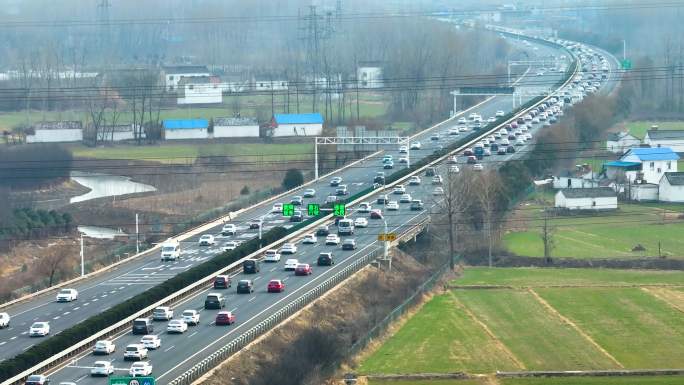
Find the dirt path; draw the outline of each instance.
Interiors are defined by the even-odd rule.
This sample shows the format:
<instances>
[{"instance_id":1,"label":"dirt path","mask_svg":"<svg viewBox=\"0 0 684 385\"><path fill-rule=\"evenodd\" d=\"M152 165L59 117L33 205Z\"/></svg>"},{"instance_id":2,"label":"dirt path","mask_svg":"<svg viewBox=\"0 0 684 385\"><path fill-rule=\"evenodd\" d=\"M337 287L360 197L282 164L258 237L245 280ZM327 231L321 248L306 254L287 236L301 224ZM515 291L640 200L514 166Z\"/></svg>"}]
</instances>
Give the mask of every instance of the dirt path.
<instances>
[{"instance_id":1,"label":"dirt path","mask_svg":"<svg viewBox=\"0 0 684 385\"><path fill-rule=\"evenodd\" d=\"M595 341L576 324L571 320L561 314L554 308L535 291L532 288L527 291L530 292L537 301L551 313L557 317L563 322L570 326L574 329L592 345L595 347L619 367L624 369L624 366L613 356Z\"/></svg>"},{"instance_id":2,"label":"dirt path","mask_svg":"<svg viewBox=\"0 0 684 385\"><path fill-rule=\"evenodd\" d=\"M684 313L684 291L680 291L672 290L662 287L642 287L641 289L645 292L663 301L672 307L683 313Z\"/></svg>"}]
</instances>

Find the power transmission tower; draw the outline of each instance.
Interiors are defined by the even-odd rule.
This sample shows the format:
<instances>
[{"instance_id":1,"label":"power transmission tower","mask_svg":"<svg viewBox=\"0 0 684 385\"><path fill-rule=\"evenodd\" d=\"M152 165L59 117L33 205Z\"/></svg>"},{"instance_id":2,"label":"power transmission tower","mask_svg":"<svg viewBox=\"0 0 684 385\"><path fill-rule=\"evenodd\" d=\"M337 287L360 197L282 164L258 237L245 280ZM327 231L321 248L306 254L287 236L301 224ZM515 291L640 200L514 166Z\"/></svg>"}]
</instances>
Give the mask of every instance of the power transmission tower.
<instances>
[{"instance_id":1,"label":"power transmission tower","mask_svg":"<svg viewBox=\"0 0 684 385\"><path fill-rule=\"evenodd\" d=\"M101 52L105 52L109 44L110 40L110 26L109 9L111 6L110 0L98 0L97 7L97 16L99 28L99 38L100 48Z\"/></svg>"}]
</instances>

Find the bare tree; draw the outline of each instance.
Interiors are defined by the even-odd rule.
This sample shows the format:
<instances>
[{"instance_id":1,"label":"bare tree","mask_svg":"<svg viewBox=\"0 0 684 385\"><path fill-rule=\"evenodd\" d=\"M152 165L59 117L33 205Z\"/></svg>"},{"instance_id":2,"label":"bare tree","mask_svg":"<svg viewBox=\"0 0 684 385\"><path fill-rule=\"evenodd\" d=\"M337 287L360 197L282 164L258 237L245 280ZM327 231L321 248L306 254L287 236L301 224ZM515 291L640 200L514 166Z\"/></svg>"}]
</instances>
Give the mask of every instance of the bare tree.
<instances>
[{"instance_id":1,"label":"bare tree","mask_svg":"<svg viewBox=\"0 0 684 385\"><path fill-rule=\"evenodd\" d=\"M39 256L39 260L36 269L37 273L48 278L48 287L52 286L58 274L61 275L68 273L72 267L69 258L73 251L69 245L61 245L49 248L45 250L42 256Z\"/></svg>"},{"instance_id":2,"label":"bare tree","mask_svg":"<svg viewBox=\"0 0 684 385\"><path fill-rule=\"evenodd\" d=\"M452 270L455 268L455 260L457 236L463 222L464 215L471 203L470 199L472 183L472 173L468 170L464 170L463 172L457 173L452 172L448 173L443 183L444 195L438 196L437 205L445 218L447 225L449 248L449 263Z\"/></svg>"},{"instance_id":3,"label":"bare tree","mask_svg":"<svg viewBox=\"0 0 684 385\"><path fill-rule=\"evenodd\" d=\"M555 246L555 241L554 237L555 233L555 227L549 223L549 216L550 210L546 207L544 207L543 214L543 223L542 230L540 236L543 242L544 252L544 257L546 262L549 263L551 262L551 254Z\"/></svg>"},{"instance_id":4,"label":"bare tree","mask_svg":"<svg viewBox=\"0 0 684 385\"><path fill-rule=\"evenodd\" d=\"M479 174L475 179L475 195L482 211L482 217L488 244L488 265L492 268L492 244L493 246L492 231L496 212L503 187L501 180L498 174L495 170L490 169Z\"/></svg>"}]
</instances>

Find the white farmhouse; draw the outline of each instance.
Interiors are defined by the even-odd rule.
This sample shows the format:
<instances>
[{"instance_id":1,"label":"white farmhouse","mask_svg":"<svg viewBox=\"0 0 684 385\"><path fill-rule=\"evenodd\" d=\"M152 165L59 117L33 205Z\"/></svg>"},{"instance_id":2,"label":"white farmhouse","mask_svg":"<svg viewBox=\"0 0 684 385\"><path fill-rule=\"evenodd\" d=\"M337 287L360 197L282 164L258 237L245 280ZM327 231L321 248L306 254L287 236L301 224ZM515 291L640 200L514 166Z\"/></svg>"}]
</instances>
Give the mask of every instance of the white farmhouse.
<instances>
[{"instance_id":1,"label":"white farmhouse","mask_svg":"<svg viewBox=\"0 0 684 385\"><path fill-rule=\"evenodd\" d=\"M635 148L631 149L617 161L607 162L605 165L608 179L617 179L622 176L625 180L632 182L637 181L648 183L658 184L661 178L665 172L677 172L677 165L678 155L668 147L661 147L657 148Z\"/></svg>"},{"instance_id":2,"label":"white farmhouse","mask_svg":"<svg viewBox=\"0 0 684 385\"><path fill-rule=\"evenodd\" d=\"M173 92L177 90L178 84L183 78L194 77L208 77L212 75L206 66L188 65L181 66L166 66L162 67L165 86L168 92Z\"/></svg>"},{"instance_id":3,"label":"white farmhouse","mask_svg":"<svg viewBox=\"0 0 684 385\"><path fill-rule=\"evenodd\" d=\"M177 85L178 93L177 104L182 105L211 104L222 104L222 88L219 79L216 77L205 77L187 77L180 80Z\"/></svg>"},{"instance_id":4,"label":"white farmhouse","mask_svg":"<svg viewBox=\"0 0 684 385\"><path fill-rule=\"evenodd\" d=\"M378 62L360 62L357 71L357 79L359 88L369 88L367 89L382 88L383 86L383 72L382 68Z\"/></svg>"},{"instance_id":5,"label":"white farmhouse","mask_svg":"<svg viewBox=\"0 0 684 385\"><path fill-rule=\"evenodd\" d=\"M606 149L611 152L618 154L622 154L626 151L632 148L640 146L641 141L637 138L627 132L619 132L617 133L609 133L606 144Z\"/></svg>"},{"instance_id":6,"label":"white farmhouse","mask_svg":"<svg viewBox=\"0 0 684 385\"><path fill-rule=\"evenodd\" d=\"M289 81L282 79L278 80L270 79L255 79L254 82L254 89L257 91L272 91L287 90L289 87Z\"/></svg>"},{"instance_id":7,"label":"white farmhouse","mask_svg":"<svg viewBox=\"0 0 684 385\"><path fill-rule=\"evenodd\" d=\"M135 139L135 128L140 126L139 125L127 124L121 125L107 125L100 128L97 133L97 140L100 142L106 142L111 141L111 142L131 140ZM139 133L144 137L145 133L143 131Z\"/></svg>"},{"instance_id":8,"label":"white farmhouse","mask_svg":"<svg viewBox=\"0 0 684 385\"><path fill-rule=\"evenodd\" d=\"M256 120L252 118L230 117L220 117L214 119L213 136L215 138L244 137L259 137L259 126Z\"/></svg>"},{"instance_id":9,"label":"white farmhouse","mask_svg":"<svg viewBox=\"0 0 684 385\"><path fill-rule=\"evenodd\" d=\"M83 140L83 129L81 121L47 121L36 123L32 128L33 133L26 136L26 143L45 143L68 142L78 142Z\"/></svg>"},{"instance_id":10,"label":"white farmhouse","mask_svg":"<svg viewBox=\"0 0 684 385\"><path fill-rule=\"evenodd\" d=\"M208 121L205 119L176 119L172 120L163 120L164 137L166 140L187 139L208 139Z\"/></svg>"},{"instance_id":11,"label":"white farmhouse","mask_svg":"<svg viewBox=\"0 0 684 385\"><path fill-rule=\"evenodd\" d=\"M617 195L613 189L606 187L600 187L596 188L578 188L562 189L557 192L555 196L555 207L573 210L612 210L617 209Z\"/></svg>"},{"instance_id":12,"label":"white farmhouse","mask_svg":"<svg viewBox=\"0 0 684 385\"><path fill-rule=\"evenodd\" d=\"M667 172L662 177L659 184L659 200L667 202L684 202L684 172Z\"/></svg>"},{"instance_id":13,"label":"white farmhouse","mask_svg":"<svg viewBox=\"0 0 684 385\"><path fill-rule=\"evenodd\" d=\"M275 137L292 136L314 136L322 134L323 118L320 113L307 113L303 114L274 114L270 124L271 136Z\"/></svg>"},{"instance_id":14,"label":"white farmhouse","mask_svg":"<svg viewBox=\"0 0 684 385\"><path fill-rule=\"evenodd\" d=\"M667 147L678 153L684 153L684 130L648 130L644 138L644 143L650 145L650 147Z\"/></svg>"}]
</instances>

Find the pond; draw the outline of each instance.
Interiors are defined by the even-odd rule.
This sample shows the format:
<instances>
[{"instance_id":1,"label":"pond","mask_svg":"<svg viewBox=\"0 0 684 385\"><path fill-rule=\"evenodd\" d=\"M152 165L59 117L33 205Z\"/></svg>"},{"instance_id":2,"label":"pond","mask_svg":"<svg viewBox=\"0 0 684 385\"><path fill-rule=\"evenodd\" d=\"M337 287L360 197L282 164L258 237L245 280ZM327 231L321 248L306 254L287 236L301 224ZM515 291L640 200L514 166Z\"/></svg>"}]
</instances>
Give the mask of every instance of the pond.
<instances>
[{"instance_id":1,"label":"pond","mask_svg":"<svg viewBox=\"0 0 684 385\"><path fill-rule=\"evenodd\" d=\"M104 197L117 196L153 191L157 191L155 187L145 184L132 181L130 177L93 173L89 173L78 171L74 171L71 175L71 179L91 190L87 193L78 196L70 198L70 203L76 203Z\"/></svg>"}]
</instances>

